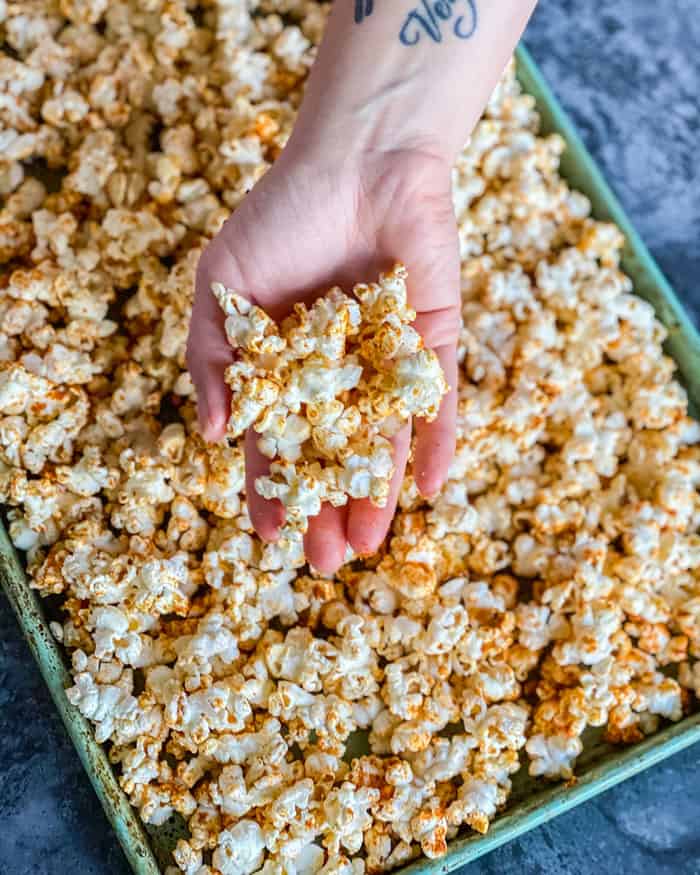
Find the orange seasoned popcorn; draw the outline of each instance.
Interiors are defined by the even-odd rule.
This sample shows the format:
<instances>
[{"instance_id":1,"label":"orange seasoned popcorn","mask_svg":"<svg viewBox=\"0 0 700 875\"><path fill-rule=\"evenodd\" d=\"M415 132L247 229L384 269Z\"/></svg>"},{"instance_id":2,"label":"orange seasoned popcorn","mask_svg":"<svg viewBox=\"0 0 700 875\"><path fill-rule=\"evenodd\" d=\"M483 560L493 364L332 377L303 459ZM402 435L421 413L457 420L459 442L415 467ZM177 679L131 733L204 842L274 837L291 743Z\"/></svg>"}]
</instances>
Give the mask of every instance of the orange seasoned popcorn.
<instances>
[{"instance_id":1,"label":"orange seasoned popcorn","mask_svg":"<svg viewBox=\"0 0 700 875\"><path fill-rule=\"evenodd\" d=\"M239 356L227 369L225 378L233 393L227 434L235 440L251 427L259 434L258 449L272 460L271 475L259 478L255 486L263 497L280 499L288 514L282 535L294 538L306 531L309 517L317 515L324 500L338 507L351 498L369 498L379 506L385 505L394 470L390 437L413 416L435 419L447 387L436 353L423 348L422 340L410 324L416 313L407 304L406 269L400 264L380 276L378 283L356 285L351 298L335 287L308 309L299 303L279 328L262 310L217 282L211 288L227 318L225 323L228 340Z\"/></svg>"}]
</instances>

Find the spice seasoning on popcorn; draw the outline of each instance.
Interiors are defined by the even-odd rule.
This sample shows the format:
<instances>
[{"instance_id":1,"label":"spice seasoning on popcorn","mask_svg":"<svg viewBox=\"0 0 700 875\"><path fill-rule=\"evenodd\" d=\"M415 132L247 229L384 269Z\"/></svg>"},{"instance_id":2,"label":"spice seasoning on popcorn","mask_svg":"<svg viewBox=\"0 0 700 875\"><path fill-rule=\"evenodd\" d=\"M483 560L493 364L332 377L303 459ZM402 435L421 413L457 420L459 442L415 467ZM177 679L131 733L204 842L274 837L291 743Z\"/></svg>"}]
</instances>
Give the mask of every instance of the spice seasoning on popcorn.
<instances>
[{"instance_id":1,"label":"spice seasoning on popcorn","mask_svg":"<svg viewBox=\"0 0 700 875\"><path fill-rule=\"evenodd\" d=\"M210 288L226 315L226 335L238 356L224 376L233 393L227 436L236 441L251 426L258 435L258 450L272 460L270 475L258 478L254 487L265 499L279 498L286 510L286 523L281 532L281 538L297 538L307 530L309 517L317 515L324 500L341 507L350 498L368 498L377 506L385 506L394 470L390 438L415 415L432 422L448 389L436 353L424 348L421 337L410 324L417 314L407 306L406 269L400 264L380 276L378 283L356 285L351 298L335 287L309 309L298 303L279 329L261 309L217 282Z\"/></svg>"},{"instance_id":2,"label":"spice seasoning on popcorn","mask_svg":"<svg viewBox=\"0 0 700 875\"><path fill-rule=\"evenodd\" d=\"M700 692L700 433L661 346L665 332L619 269L620 232L589 217L589 204L558 177L561 139L539 136L533 104L508 69L454 169L454 195L462 256L463 320L457 451L446 486L433 502L423 501L407 476L391 534L377 556L347 564L333 580L309 572L295 534L265 546L255 534L247 513L241 443L208 447L196 431L193 389L185 368L185 336L195 268L202 247L286 143L328 7L312 2L286 2L284 22L269 3L211 3L197 11L181 2L43 3L21 0L0 7L7 51L1 61L0 255L8 275L0 290L0 499L7 505L11 538L26 554L32 584L41 594L61 596L64 617L51 627L72 657L73 684L66 696L93 722L129 798L147 823L162 824L176 811L186 820L189 837L176 845L173 870L195 875L381 872L404 864L418 855L440 856L459 829L485 832L506 801L522 756L532 775L567 779L574 773L586 726L602 727L610 741L633 742L680 715ZM289 496L299 487L299 464L319 464L309 504L374 486L379 501L390 458L369 474L347 463L346 450L362 455L349 424L387 417L402 396L382 390L377 408L369 391L358 414L333 404L339 393L301 413L278 394L239 395L232 434L255 422L274 468L263 489ZM316 356L337 361L334 391L358 378L346 355L418 355L403 297L384 347L355 333L367 298L404 283L400 269L351 299L333 293L277 332L257 312L220 288L237 346L267 344L276 356L293 354L310 381ZM368 734L368 754L348 758L347 743L357 729ZM326 482L322 461L344 459L347 479ZM37 162L64 176L49 187L30 176ZM235 364L264 383L252 356Z\"/></svg>"}]
</instances>

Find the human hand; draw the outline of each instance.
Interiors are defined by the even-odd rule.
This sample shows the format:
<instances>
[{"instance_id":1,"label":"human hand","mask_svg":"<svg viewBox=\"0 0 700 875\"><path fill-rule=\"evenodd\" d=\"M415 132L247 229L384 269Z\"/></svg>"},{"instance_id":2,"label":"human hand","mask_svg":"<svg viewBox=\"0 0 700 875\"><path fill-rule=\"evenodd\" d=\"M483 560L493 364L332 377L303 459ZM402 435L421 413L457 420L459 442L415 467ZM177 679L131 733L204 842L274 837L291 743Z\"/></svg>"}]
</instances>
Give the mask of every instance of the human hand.
<instances>
[{"instance_id":1,"label":"human hand","mask_svg":"<svg viewBox=\"0 0 700 875\"><path fill-rule=\"evenodd\" d=\"M255 302L277 320L284 317L297 301L309 302L336 283L349 292L356 281L371 280L398 260L408 265L409 302L417 313L415 327L440 359L450 390L434 423L417 420L414 467L418 487L425 496L436 494L443 482L454 451L457 377L456 347L459 330L459 250L451 196L449 161L429 149L365 150L354 156L335 157L296 146L293 138L278 160L245 199L204 252L198 266L195 298L188 342L188 364L197 390L200 425L206 440L215 441L224 437L231 397L222 375L234 357L224 332L224 317L210 289L211 282L220 282ZM320 514L311 520L304 544L308 561L321 572L332 573L342 564L347 543L359 554L376 552L391 523L409 452L412 431L409 425L394 438L395 472L387 505L380 509L367 500L352 500L342 509L324 505ZM245 442L247 499L251 520L263 540L274 540L285 516L281 503L263 499L255 490L254 479L268 472L269 460L257 450L255 432L248 432Z\"/></svg>"}]
</instances>

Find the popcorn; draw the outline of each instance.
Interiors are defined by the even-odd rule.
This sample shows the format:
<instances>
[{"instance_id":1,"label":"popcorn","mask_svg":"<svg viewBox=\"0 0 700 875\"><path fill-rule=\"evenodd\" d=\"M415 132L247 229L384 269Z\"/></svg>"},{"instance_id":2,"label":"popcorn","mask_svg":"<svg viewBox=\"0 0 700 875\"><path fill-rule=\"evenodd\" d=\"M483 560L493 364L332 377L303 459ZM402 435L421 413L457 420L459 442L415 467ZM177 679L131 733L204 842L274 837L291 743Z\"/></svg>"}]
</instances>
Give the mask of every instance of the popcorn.
<instances>
[{"instance_id":1,"label":"popcorn","mask_svg":"<svg viewBox=\"0 0 700 875\"><path fill-rule=\"evenodd\" d=\"M146 707L133 696L133 679L131 670L125 670L118 661L99 662L96 657L88 657L80 650L76 650L73 659L75 685L66 691L67 699L96 724L95 734L98 743L110 739L116 744L123 745L134 741L140 736L156 736L160 731L161 716L156 706Z\"/></svg>"},{"instance_id":2,"label":"popcorn","mask_svg":"<svg viewBox=\"0 0 700 875\"><path fill-rule=\"evenodd\" d=\"M485 834L488 830L489 824L495 815L498 807L502 802L503 793L497 785L478 778L467 778L460 787L457 800L450 805L447 814L448 822L454 826L466 823L479 833Z\"/></svg>"},{"instance_id":3,"label":"popcorn","mask_svg":"<svg viewBox=\"0 0 700 875\"><path fill-rule=\"evenodd\" d=\"M338 788L330 791L324 802L323 811L329 828L327 844L332 853L338 853L341 847L351 853L357 853L362 846L363 834L373 822L368 811L369 807L380 799L380 791L375 788L358 788L349 782L345 782Z\"/></svg>"},{"instance_id":4,"label":"popcorn","mask_svg":"<svg viewBox=\"0 0 700 875\"><path fill-rule=\"evenodd\" d=\"M226 316L225 326L228 340L240 356L226 371L226 380L233 392L228 438L235 439L251 426L259 433L258 448L273 461L270 475L257 480L255 489L267 499L279 499L287 510L287 529L306 532L309 517L316 516L325 500L338 507L351 498L369 497L380 506L386 502L393 470L390 438L412 415L434 420L447 387L436 354L422 348L420 337L410 325L416 314L407 306L406 269L397 264L391 272L381 275L378 283L354 287L355 300L334 287L309 310L299 303L279 329L265 312L217 282L211 288Z\"/></svg>"},{"instance_id":5,"label":"popcorn","mask_svg":"<svg viewBox=\"0 0 700 875\"><path fill-rule=\"evenodd\" d=\"M413 838L420 843L421 850L429 858L436 858L444 855L447 850L446 836L447 832L447 824L438 799L435 799L423 810L414 817L411 822L411 830Z\"/></svg>"},{"instance_id":6,"label":"popcorn","mask_svg":"<svg viewBox=\"0 0 700 875\"><path fill-rule=\"evenodd\" d=\"M265 844L262 831L259 825L253 821L247 820L241 820L229 829L220 833L218 844L212 856L213 865L219 869L223 875L249 875L259 869L264 859Z\"/></svg>"},{"instance_id":7,"label":"popcorn","mask_svg":"<svg viewBox=\"0 0 700 875\"><path fill-rule=\"evenodd\" d=\"M579 737L572 738L561 735L550 735L539 734L531 736L526 745L526 749L530 759L529 771L531 775L567 779L572 778L574 762L583 749L583 745Z\"/></svg>"},{"instance_id":8,"label":"popcorn","mask_svg":"<svg viewBox=\"0 0 700 875\"><path fill-rule=\"evenodd\" d=\"M576 664L591 665L601 661L612 652L612 638L620 626L620 610L614 605L593 602L586 605L581 615L572 615L570 619L572 640L568 639L556 645L553 651L553 656L561 665Z\"/></svg>"},{"instance_id":9,"label":"popcorn","mask_svg":"<svg viewBox=\"0 0 700 875\"><path fill-rule=\"evenodd\" d=\"M85 393L78 387L60 387L44 377L35 375L18 363L0 363L0 459L11 465L21 465L34 474L39 474L48 462L61 462L71 457L73 441L87 421L89 404Z\"/></svg>"},{"instance_id":10,"label":"popcorn","mask_svg":"<svg viewBox=\"0 0 700 875\"><path fill-rule=\"evenodd\" d=\"M335 289L276 324L254 304L217 285L229 337L239 351L227 374L234 391L228 441L211 447L199 436L185 350L196 268L204 246L286 144L330 5L306 0L221 0L206 7L153 0L145 11L130 2L63 0L55 5L0 2L9 55L1 59L0 259L12 264L0 294L0 493L14 545L25 551L30 585L60 601L63 614L50 628L73 659L69 699L93 724L139 816L156 827L178 812L190 835L177 843L168 872L282 875L364 875L403 866L420 854L440 855L455 836L484 831L506 803L523 750L531 775L572 778L587 726L601 727L608 742L634 742L698 704L700 646L700 433L662 348L665 332L619 268L620 232L590 217L590 203L558 177L562 139L540 136L533 100L522 93L509 66L453 170L453 194L462 256L457 451L441 494L425 502L408 471L391 534L375 557L352 557L332 580L304 567L304 527L325 500L340 506L353 496L383 503L394 468L391 438L412 415L434 416L445 388L438 362L416 334L401 266L347 294ZM278 541L264 545L253 530L246 503L242 432L252 426L272 468L259 490L286 503L287 521Z\"/></svg>"}]
</instances>

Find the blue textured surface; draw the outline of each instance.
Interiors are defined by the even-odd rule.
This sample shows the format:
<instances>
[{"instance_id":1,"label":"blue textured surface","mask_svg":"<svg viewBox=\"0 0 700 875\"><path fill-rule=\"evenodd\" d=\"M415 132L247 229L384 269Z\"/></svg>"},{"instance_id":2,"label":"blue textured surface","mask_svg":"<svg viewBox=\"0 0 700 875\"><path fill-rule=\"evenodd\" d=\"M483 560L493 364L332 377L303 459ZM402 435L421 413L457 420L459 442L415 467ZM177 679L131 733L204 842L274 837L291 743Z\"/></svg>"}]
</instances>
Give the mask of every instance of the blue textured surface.
<instances>
[{"instance_id":1,"label":"blue textured surface","mask_svg":"<svg viewBox=\"0 0 700 875\"><path fill-rule=\"evenodd\" d=\"M634 0L616 0L615 5L593 0L542 0L525 40L662 268L697 321L700 310L700 250L700 163L697 158L700 135L700 25L697 0L666 0L665 4ZM128 875L128 867L62 726L5 601L0 596L0 872L4 875ZM700 746L695 747L462 870L465 875L588 875L629 871L700 875Z\"/></svg>"}]
</instances>

